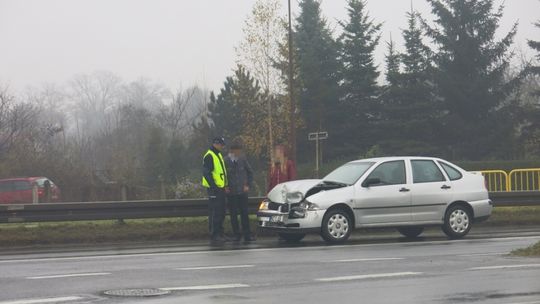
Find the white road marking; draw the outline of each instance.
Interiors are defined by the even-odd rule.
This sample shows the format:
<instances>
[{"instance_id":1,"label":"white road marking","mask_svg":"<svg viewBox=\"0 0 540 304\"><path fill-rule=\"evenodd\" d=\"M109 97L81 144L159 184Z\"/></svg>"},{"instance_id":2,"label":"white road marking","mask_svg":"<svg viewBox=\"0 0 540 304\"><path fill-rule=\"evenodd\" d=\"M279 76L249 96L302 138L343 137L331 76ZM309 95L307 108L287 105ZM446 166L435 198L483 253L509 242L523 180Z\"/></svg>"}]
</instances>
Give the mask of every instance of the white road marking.
<instances>
[{"instance_id":1,"label":"white road marking","mask_svg":"<svg viewBox=\"0 0 540 304\"><path fill-rule=\"evenodd\" d=\"M502 265L496 266L476 267L470 268L467 270L497 270L502 269L521 268L535 268L540 267L540 264L523 264L519 265Z\"/></svg>"},{"instance_id":2,"label":"white road marking","mask_svg":"<svg viewBox=\"0 0 540 304\"><path fill-rule=\"evenodd\" d=\"M357 259L344 259L340 260L328 261L326 262L333 263L354 262L360 262L379 261L398 260L402 260L405 258L361 258Z\"/></svg>"},{"instance_id":3,"label":"white road marking","mask_svg":"<svg viewBox=\"0 0 540 304\"><path fill-rule=\"evenodd\" d=\"M508 254L508 252L499 252L497 253L482 253L470 254L466 254L458 255L458 257L467 257L484 256L492 256Z\"/></svg>"},{"instance_id":4,"label":"white road marking","mask_svg":"<svg viewBox=\"0 0 540 304\"><path fill-rule=\"evenodd\" d=\"M193 286L177 287L159 288L159 289L167 291L177 291L196 290L205 290L222 289L241 288L250 287L249 285L243 284L219 284L217 285L207 285Z\"/></svg>"},{"instance_id":5,"label":"white road marking","mask_svg":"<svg viewBox=\"0 0 540 304\"><path fill-rule=\"evenodd\" d=\"M247 251L252 252L277 251L294 250L299 250L328 249L328 246L307 246L309 247L293 248L262 248L246 249L224 250L189 251L181 252L171 252L149 253L129 254L107 255L77 256L69 257L42 258L22 259L0 260L0 264L18 263L25 262L43 262L60 261L83 260L96 260L105 259L126 258L139 257L170 256L189 255L212 254L217 254L241 252ZM540 239L540 236L527 236L527 237L489 238L442 241L426 241L414 243L407 243L407 246L421 246L437 244L460 243L469 243L481 240L497 241L516 240ZM403 245L403 242L395 242L391 243L365 244L338 245L331 248L334 249L347 248L370 247L376 246L381 247L389 246Z\"/></svg>"},{"instance_id":6,"label":"white road marking","mask_svg":"<svg viewBox=\"0 0 540 304\"><path fill-rule=\"evenodd\" d=\"M0 302L0 304L36 304L55 303L68 302L82 300L85 298L81 297L75 296L72 296L68 297L62 297L50 298L34 299L20 300L8 301L4 301Z\"/></svg>"},{"instance_id":7,"label":"white road marking","mask_svg":"<svg viewBox=\"0 0 540 304\"><path fill-rule=\"evenodd\" d=\"M325 282L344 281L359 280L368 279L383 278L400 277L418 275L423 274L420 272L400 272L396 273L389 273L373 274L363 275L345 276L337 277L323 278L315 279L315 281Z\"/></svg>"},{"instance_id":8,"label":"white road marking","mask_svg":"<svg viewBox=\"0 0 540 304\"><path fill-rule=\"evenodd\" d=\"M102 272L100 273L87 273L67 274L52 275L44 276L39 276L27 277L26 279L36 280L37 279L50 279L59 278L78 277L96 276L100 276L109 275L112 273Z\"/></svg>"},{"instance_id":9,"label":"white road marking","mask_svg":"<svg viewBox=\"0 0 540 304\"><path fill-rule=\"evenodd\" d=\"M222 266L213 266L195 267L177 268L177 270L205 270L224 269L245 268L248 268L255 267L255 265L224 265Z\"/></svg>"}]
</instances>

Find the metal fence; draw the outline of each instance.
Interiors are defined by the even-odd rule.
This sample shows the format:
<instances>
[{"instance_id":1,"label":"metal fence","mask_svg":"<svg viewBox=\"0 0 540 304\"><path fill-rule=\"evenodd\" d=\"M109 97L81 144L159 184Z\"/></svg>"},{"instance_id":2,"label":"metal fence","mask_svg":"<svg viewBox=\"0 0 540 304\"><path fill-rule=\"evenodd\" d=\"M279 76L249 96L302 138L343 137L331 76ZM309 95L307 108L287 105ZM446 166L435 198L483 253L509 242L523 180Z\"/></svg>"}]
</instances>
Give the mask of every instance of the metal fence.
<instances>
[{"instance_id":1,"label":"metal fence","mask_svg":"<svg viewBox=\"0 0 540 304\"><path fill-rule=\"evenodd\" d=\"M508 175L505 171L501 170L485 170L480 172L485 178L488 191L493 192L504 192L508 191L508 184L509 182Z\"/></svg>"},{"instance_id":2,"label":"metal fence","mask_svg":"<svg viewBox=\"0 0 540 304\"><path fill-rule=\"evenodd\" d=\"M486 170L480 171L485 178L488 191L493 192L525 191L540 191L540 168L529 168L527 169L517 169L513 170L508 173L502 170Z\"/></svg>"},{"instance_id":3,"label":"metal fence","mask_svg":"<svg viewBox=\"0 0 540 304\"><path fill-rule=\"evenodd\" d=\"M531 169L516 169L511 171L508 176L509 178L509 188L508 186L509 191L540 191L540 168L535 168Z\"/></svg>"}]
</instances>

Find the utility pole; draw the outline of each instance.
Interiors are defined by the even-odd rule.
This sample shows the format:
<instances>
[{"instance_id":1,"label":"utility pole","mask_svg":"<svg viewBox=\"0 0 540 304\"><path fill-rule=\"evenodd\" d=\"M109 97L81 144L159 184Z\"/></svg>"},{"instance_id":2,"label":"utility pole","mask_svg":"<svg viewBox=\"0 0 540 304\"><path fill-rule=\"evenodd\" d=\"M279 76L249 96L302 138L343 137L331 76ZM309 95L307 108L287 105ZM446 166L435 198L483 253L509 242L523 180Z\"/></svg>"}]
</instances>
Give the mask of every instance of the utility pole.
<instances>
[{"instance_id":1,"label":"utility pole","mask_svg":"<svg viewBox=\"0 0 540 304\"><path fill-rule=\"evenodd\" d=\"M289 159L293 160L296 164L296 105L294 99L294 90L293 67L293 50L292 27L291 2L291 0L288 0L288 42L289 80L289 99L290 103L289 124Z\"/></svg>"}]
</instances>

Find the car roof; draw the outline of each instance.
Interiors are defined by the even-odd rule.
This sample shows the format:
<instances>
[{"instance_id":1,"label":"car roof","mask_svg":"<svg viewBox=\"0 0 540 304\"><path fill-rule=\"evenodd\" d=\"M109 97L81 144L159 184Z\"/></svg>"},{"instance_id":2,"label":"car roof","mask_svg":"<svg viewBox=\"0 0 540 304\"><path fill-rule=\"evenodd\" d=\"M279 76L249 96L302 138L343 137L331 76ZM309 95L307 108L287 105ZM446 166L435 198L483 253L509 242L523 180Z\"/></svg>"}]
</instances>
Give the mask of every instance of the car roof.
<instances>
[{"instance_id":1,"label":"car roof","mask_svg":"<svg viewBox=\"0 0 540 304\"><path fill-rule=\"evenodd\" d=\"M381 162L386 161L401 160L409 159L430 160L441 160L443 159L433 157L417 156L393 156L391 157L384 157L370 158L351 161L351 163L360 162Z\"/></svg>"},{"instance_id":2,"label":"car roof","mask_svg":"<svg viewBox=\"0 0 540 304\"><path fill-rule=\"evenodd\" d=\"M10 178L0 179L0 182L9 181L34 181L39 179L43 179L47 177L13 177L15 178Z\"/></svg>"}]
</instances>

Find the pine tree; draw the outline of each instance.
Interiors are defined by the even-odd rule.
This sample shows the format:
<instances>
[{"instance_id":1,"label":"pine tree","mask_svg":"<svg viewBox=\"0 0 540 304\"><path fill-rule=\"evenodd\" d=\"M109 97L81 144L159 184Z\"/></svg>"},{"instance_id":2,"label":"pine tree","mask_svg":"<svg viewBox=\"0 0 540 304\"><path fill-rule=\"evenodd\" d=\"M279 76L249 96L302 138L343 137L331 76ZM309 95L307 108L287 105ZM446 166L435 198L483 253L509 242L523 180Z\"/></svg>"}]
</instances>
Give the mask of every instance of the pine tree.
<instances>
[{"instance_id":1,"label":"pine tree","mask_svg":"<svg viewBox=\"0 0 540 304\"><path fill-rule=\"evenodd\" d=\"M325 19L321 16L320 3L316 0L300 0L299 5L301 11L296 20L294 42L297 59L299 79L302 87L300 96L300 111L305 123L306 132L326 129L329 125L329 114L335 107L339 98L338 93L338 75L337 45L334 39Z\"/></svg>"},{"instance_id":2,"label":"pine tree","mask_svg":"<svg viewBox=\"0 0 540 304\"><path fill-rule=\"evenodd\" d=\"M211 94L211 103L209 106L210 118L214 125L214 133L218 133L229 139L241 139L247 151L250 155L266 155L268 142L267 140L269 130L265 121L267 117L267 109L266 104L267 96L263 93L258 81L242 66L238 65L233 76L227 77L223 87L218 95Z\"/></svg>"},{"instance_id":3,"label":"pine tree","mask_svg":"<svg viewBox=\"0 0 540 304\"><path fill-rule=\"evenodd\" d=\"M340 22L343 32L339 38L341 69L341 88L343 95L340 115L342 120L339 141L347 143L354 149L367 149L372 145L373 139L379 137L375 134L376 129L369 127L378 116L376 103L378 99L379 91L377 80L379 73L375 64L373 55L380 39L379 34L382 24L373 22L366 10L366 2L362 0L349 0L347 5L348 20Z\"/></svg>"},{"instance_id":4,"label":"pine tree","mask_svg":"<svg viewBox=\"0 0 540 304\"><path fill-rule=\"evenodd\" d=\"M537 60L537 64L540 64L540 41L528 40L528 45L537 52L536 57ZM536 75L539 76L540 76L540 66L538 65L531 67L531 72ZM536 27L540 28L540 21L536 23ZM539 95L540 95L540 91L535 92Z\"/></svg>"},{"instance_id":5,"label":"pine tree","mask_svg":"<svg viewBox=\"0 0 540 304\"><path fill-rule=\"evenodd\" d=\"M387 53L385 56L386 68L386 72L385 76L386 80L389 84L389 88L395 88L399 85L400 69L401 64L400 53L395 49L395 45L392 39L387 43Z\"/></svg>"},{"instance_id":6,"label":"pine tree","mask_svg":"<svg viewBox=\"0 0 540 304\"><path fill-rule=\"evenodd\" d=\"M343 69L342 74L343 78L343 82L342 86L346 94L345 98L355 103L360 103L366 100L376 97L378 88L377 84L377 80L379 73L374 62L373 54L379 42L380 38L379 34L382 24L374 22L366 11L366 3L362 0L349 0L347 9L349 18L347 22L340 22L343 32L339 40L341 48L340 53Z\"/></svg>"},{"instance_id":7,"label":"pine tree","mask_svg":"<svg viewBox=\"0 0 540 304\"><path fill-rule=\"evenodd\" d=\"M431 51L424 43L422 39L423 32L418 25L419 14L412 11L407 13L408 27L402 31L405 44L405 51L401 54L395 54L393 43L389 44L388 53L386 57L387 65L386 77L389 84L386 86L383 97L384 103L383 112L385 131L385 141L380 144L381 150L387 154L397 154L395 153L422 155L437 153L434 143L433 131L437 115L435 99L432 93L431 78ZM403 70L399 71L402 65Z\"/></svg>"},{"instance_id":8,"label":"pine tree","mask_svg":"<svg viewBox=\"0 0 540 304\"><path fill-rule=\"evenodd\" d=\"M494 10L494 0L471 1L467 0L428 0L435 18L433 26L423 22L428 35L438 48L435 58L435 82L438 94L443 101L445 111L444 128L445 132L437 135L447 140L446 149L449 157L454 158L477 159L489 156L496 156L492 152L511 145L501 145L502 140L512 138L513 127L505 103L508 97L520 83L520 77L509 80L504 79L512 55L509 50L517 30L517 22L513 27L501 40L497 41L495 37L503 11L503 5Z\"/></svg>"}]
</instances>

